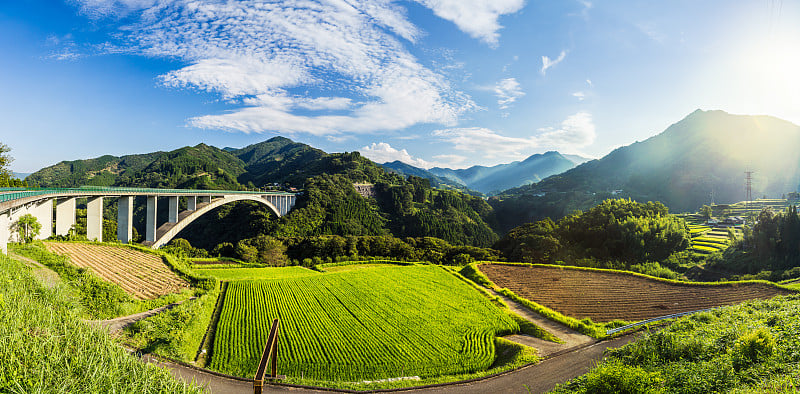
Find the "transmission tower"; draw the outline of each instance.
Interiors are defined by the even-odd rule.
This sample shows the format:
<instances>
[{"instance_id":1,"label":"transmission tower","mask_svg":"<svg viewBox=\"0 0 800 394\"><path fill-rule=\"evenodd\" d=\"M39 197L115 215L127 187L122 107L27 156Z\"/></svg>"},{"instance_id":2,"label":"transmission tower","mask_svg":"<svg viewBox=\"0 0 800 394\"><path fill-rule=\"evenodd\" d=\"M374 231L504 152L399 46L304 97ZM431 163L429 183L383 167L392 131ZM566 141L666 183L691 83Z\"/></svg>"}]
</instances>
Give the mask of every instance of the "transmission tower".
<instances>
[{"instance_id":1,"label":"transmission tower","mask_svg":"<svg viewBox=\"0 0 800 394\"><path fill-rule=\"evenodd\" d=\"M746 202L746 211L748 211L749 213L750 203L751 199L752 201L752 177L753 171L745 171L745 180Z\"/></svg>"}]
</instances>

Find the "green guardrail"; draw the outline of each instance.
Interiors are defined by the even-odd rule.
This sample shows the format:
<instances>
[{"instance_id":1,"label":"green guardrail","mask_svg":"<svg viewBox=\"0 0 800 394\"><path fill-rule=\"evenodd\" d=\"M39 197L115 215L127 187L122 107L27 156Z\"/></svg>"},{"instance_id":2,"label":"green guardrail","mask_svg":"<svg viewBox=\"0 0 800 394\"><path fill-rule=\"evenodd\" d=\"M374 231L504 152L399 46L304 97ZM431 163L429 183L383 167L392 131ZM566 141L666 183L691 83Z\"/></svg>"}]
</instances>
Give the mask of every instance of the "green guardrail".
<instances>
[{"instance_id":1,"label":"green guardrail","mask_svg":"<svg viewBox=\"0 0 800 394\"><path fill-rule=\"evenodd\" d=\"M119 187L101 187L85 186L77 188L4 188L0 189L0 203L24 198L50 194L102 193L117 194L133 193L150 194L176 194L217 195L222 194L227 195L236 194L265 195L263 194L294 196L298 193L284 192L260 191L211 190L174 189L137 188Z\"/></svg>"}]
</instances>

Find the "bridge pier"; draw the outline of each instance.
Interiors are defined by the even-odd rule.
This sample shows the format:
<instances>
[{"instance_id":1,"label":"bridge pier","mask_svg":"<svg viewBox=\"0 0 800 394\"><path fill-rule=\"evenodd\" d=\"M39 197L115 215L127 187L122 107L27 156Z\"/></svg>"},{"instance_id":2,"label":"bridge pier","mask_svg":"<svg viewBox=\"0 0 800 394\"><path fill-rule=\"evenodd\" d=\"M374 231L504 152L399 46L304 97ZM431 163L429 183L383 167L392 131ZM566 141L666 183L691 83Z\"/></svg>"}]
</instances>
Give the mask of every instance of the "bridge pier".
<instances>
[{"instance_id":1,"label":"bridge pier","mask_svg":"<svg viewBox=\"0 0 800 394\"><path fill-rule=\"evenodd\" d=\"M46 239L53 235L53 199L48 199L37 203L33 214L41 225L42 226L39 234L35 239Z\"/></svg>"},{"instance_id":2,"label":"bridge pier","mask_svg":"<svg viewBox=\"0 0 800 394\"><path fill-rule=\"evenodd\" d=\"M188 196L186 197L187 205L187 210L190 211L195 211L197 208L197 197L195 196Z\"/></svg>"},{"instance_id":3,"label":"bridge pier","mask_svg":"<svg viewBox=\"0 0 800 394\"><path fill-rule=\"evenodd\" d=\"M0 213L0 251L4 254L8 254L7 245L9 241L11 234L10 229L11 225L10 214L11 216L10 210L7 212Z\"/></svg>"},{"instance_id":4,"label":"bridge pier","mask_svg":"<svg viewBox=\"0 0 800 394\"><path fill-rule=\"evenodd\" d=\"M208 196L199 196L197 197L198 201L198 204L209 204L211 201L211 197L210 195Z\"/></svg>"},{"instance_id":5,"label":"bridge pier","mask_svg":"<svg viewBox=\"0 0 800 394\"><path fill-rule=\"evenodd\" d=\"M67 197L67 198L56 200L56 234L65 236L69 234L70 230L75 224L76 197Z\"/></svg>"},{"instance_id":6,"label":"bridge pier","mask_svg":"<svg viewBox=\"0 0 800 394\"><path fill-rule=\"evenodd\" d=\"M117 236L117 239L123 243L129 243L133 241L132 225L133 221L133 204L134 196L123 196L118 198Z\"/></svg>"},{"instance_id":7,"label":"bridge pier","mask_svg":"<svg viewBox=\"0 0 800 394\"><path fill-rule=\"evenodd\" d=\"M168 222L173 223L178 223L179 205L179 196L167 196L169 212L168 217Z\"/></svg>"},{"instance_id":8,"label":"bridge pier","mask_svg":"<svg viewBox=\"0 0 800 394\"><path fill-rule=\"evenodd\" d=\"M155 242L156 238L157 224L157 196L147 196L146 213L146 218L145 241L150 242Z\"/></svg>"},{"instance_id":9,"label":"bridge pier","mask_svg":"<svg viewBox=\"0 0 800 394\"><path fill-rule=\"evenodd\" d=\"M102 242L103 206L103 197L96 197L92 198L89 198L87 204L87 240L93 241Z\"/></svg>"}]
</instances>

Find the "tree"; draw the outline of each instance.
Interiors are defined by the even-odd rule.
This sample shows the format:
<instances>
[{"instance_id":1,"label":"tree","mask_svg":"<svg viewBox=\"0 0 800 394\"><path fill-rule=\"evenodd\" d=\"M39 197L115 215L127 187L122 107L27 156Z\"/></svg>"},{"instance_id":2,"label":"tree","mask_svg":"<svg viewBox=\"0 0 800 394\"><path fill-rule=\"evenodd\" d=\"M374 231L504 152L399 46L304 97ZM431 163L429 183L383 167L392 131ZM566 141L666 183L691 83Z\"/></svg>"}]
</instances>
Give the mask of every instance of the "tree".
<instances>
[{"instance_id":1,"label":"tree","mask_svg":"<svg viewBox=\"0 0 800 394\"><path fill-rule=\"evenodd\" d=\"M40 232L42 226L34 216L30 214L26 214L19 218L13 225L13 229L18 232L20 240L25 243L30 243Z\"/></svg>"},{"instance_id":2,"label":"tree","mask_svg":"<svg viewBox=\"0 0 800 394\"><path fill-rule=\"evenodd\" d=\"M706 220L707 220L711 219L712 215L712 209L711 207L707 205L703 205L699 212L700 215Z\"/></svg>"},{"instance_id":3,"label":"tree","mask_svg":"<svg viewBox=\"0 0 800 394\"><path fill-rule=\"evenodd\" d=\"M12 176L9 166L13 159L8 153L11 149L6 145L0 142L0 187L5 187L9 186Z\"/></svg>"}]
</instances>

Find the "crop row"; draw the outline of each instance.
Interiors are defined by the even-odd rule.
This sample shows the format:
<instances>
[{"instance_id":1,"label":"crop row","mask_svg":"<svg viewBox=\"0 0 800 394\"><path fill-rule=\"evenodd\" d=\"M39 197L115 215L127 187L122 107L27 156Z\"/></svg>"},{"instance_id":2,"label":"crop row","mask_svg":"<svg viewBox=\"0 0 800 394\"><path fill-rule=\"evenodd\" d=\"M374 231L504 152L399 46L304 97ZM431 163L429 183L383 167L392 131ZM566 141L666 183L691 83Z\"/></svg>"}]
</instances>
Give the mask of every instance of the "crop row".
<instances>
[{"instance_id":1,"label":"crop row","mask_svg":"<svg viewBox=\"0 0 800 394\"><path fill-rule=\"evenodd\" d=\"M188 283L180 278L166 266L159 256L117 247L71 243L61 243L47 242L46 247L53 252L68 255L73 264L82 268L88 268L102 278L116 284L135 297L141 299L155 298L161 295L172 293L188 287Z\"/></svg>"},{"instance_id":2,"label":"crop row","mask_svg":"<svg viewBox=\"0 0 800 394\"><path fill-rule=\"evenodd\" d=\"M568 269L482 264L479 269L498 286L507 288L520 296L577 319L589 317L596 321L627 320L638 320L675 313L737 303L745 300L767 298L789 292L759 283L744 283L733 285L704 286L689 284L669 283L623 274Z\"/></svg>"},{"instance_id":3,"label":"crop row","mask_svg":"<svg viewBox=\"0 0 800 394\"><path fill-rule=\"evenodd\" d=\"M435 376L486 370L494 360L494 337L499 333L510 333L518 330L516 323L474 290L437 267L427 266L396 267L391 266L293 279L233 282L229 284L217 330L211 367L224 372L249 377L255 370L273 318L281 318L278 365L280 374L324 380L351 381L408 376Z\"/></svg>"}]
</instances>

